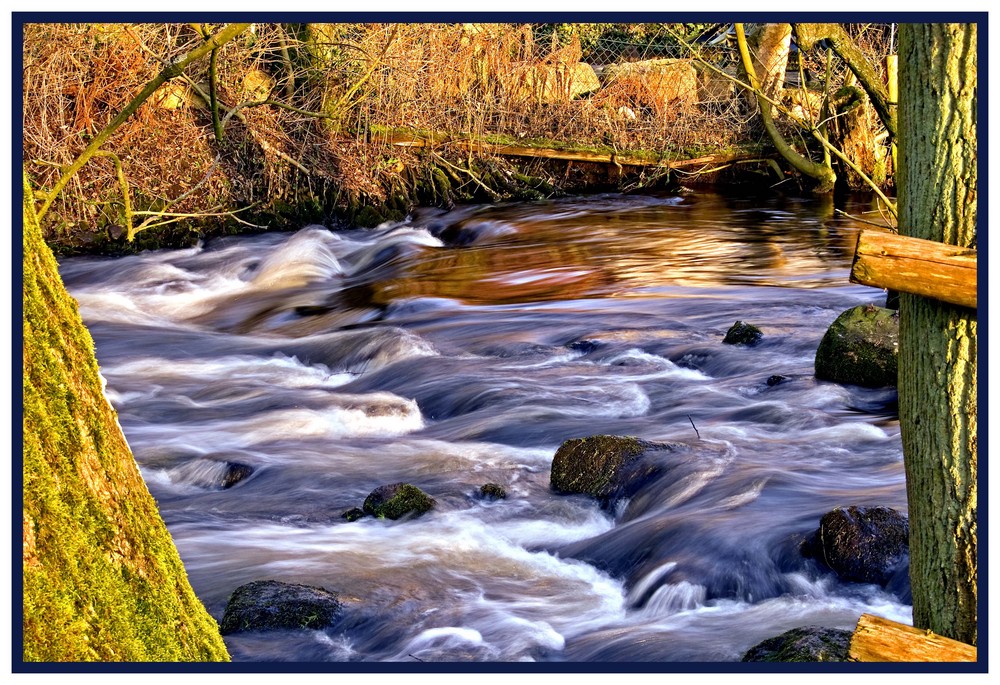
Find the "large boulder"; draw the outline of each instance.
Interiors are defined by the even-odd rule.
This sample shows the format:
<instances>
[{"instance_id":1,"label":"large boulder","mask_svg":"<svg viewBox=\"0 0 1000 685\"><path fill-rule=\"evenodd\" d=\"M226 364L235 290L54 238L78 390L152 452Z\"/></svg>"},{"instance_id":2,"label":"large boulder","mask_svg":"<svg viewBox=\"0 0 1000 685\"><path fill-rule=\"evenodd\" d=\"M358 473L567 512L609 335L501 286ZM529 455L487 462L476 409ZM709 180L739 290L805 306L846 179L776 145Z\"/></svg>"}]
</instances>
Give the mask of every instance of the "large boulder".
<instances>
[{"instance_id":1,"label":"large boulder","mask_svg":"<svg viewBox=\"0 0 1000 685\"><path fill-rule=\"evenodd\" d=\"M593 92L601 88L601 83L593 68L588 64L580 62L570 63L558 62L553 64L540 63L523 65L517 75L515 90L515 96L541 103L566 102Z\"/></svg>"},{"instance_id":2,"label":"large boulder","mask_svg":"<svg viewBox=\"0 0 1000 685\"><path fill-rule=\"evenodd\" d=\"M700 82L693 60L687 59L653 59L636 62L627 62L609 65L604 68L600 77L605 89L620 91L622 95L628 94L634 102L651 108L659 113L675 108L691 107L698 102Z\"/></svg>"},{"instance_id":3,"label":"large boulder","mask_svg":"<svg viewBox=\"0 0 1000 685\"><path fill-rule=\"evenodd\" d=\"M847 661L852 632L848 630L826 628L815 626L807 626L789 630L776 637L765 640L748 650L742 658L742 662L840 662Z\"/></svg>"},{"instance_id":4,"label":"large boulder","mask_svg":"<svg viewBox=\"0 0 1000 685\"><path fill-rule=\"evenodd\" d=\"M415 517L423 514L430 510L436 505L436 501L417 487L407 483L397 483L378 487L372 491L364 501L362 508L365 513L378 518L386 518L395 520L405 517Z\"/></svg>"},{"instance_id":5,"label":"large boulder","mask_svg":"<svg viewBox=\"0 0 1000 685\"><path fill-rule=\"evenodd\" d=\"M609 435L598 435L585 438L567 440L558 448L551 465L550 488L558 494L586 494L599 500L606 507L631 496L642 486L662 471L662 464L654 458L657 451L676 449L676 445L647 441L633 437Z\"/></svg>"},{"instance_id":6,"label":"large boulder","mask_svg":"<svg viewBox=\"0 0 1000 685\"><path fill-rule=\"evenodd\" d=\"M342 606L336 594L323 588L270 580L261 580L242 585L235 590L228 601L220 626L221 634L227 634L242 631L286 629L321 629L331 624L341 614Z\"/></svg>"},{"instance_id":7,"label":"large boulder","mask_svg":"<svg viewBox=\"0 0 1000 685\"><path fill-rule=\"evenodd\" d=\"M873 305L859 305L840 314L826 332L817 350L815 361L815 374L817 379L869 387L895 386L897 382L898 336L898 312Z\"/></svg>"},{"instance_id":8,"label":"large boulder","mask_svg":"<svg viewBox=\"0 0 1000 685\"><path fill-rule=\"evenodd\" d=\"M802 552L806 556L815 558L826 565L844 581L887 585L905 570L908 563L908 543L909 529L907 516L889 507L865 507L852 506L845 508L837 508L822 517L819 527L803 545Z\"/></svg>"}]
</instances>

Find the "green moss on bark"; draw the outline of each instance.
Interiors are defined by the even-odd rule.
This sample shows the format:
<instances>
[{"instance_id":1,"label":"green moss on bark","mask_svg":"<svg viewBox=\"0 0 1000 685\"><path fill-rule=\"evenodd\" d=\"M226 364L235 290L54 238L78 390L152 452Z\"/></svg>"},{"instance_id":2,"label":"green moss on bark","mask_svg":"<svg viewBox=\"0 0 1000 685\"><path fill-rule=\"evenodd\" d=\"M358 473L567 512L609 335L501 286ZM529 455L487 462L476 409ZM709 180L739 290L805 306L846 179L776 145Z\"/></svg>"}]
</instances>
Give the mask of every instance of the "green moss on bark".
<instances>
[{"instance_id":1,"label":"green moss on bark","mask_svg":"<svg viewBox=\"0 0 1000 685\"><path fill-rule=\"evenodd\" d=\"M62 284L53 255L44 242L29 199L24 204L23 313L23 617L24 661L229 661L229 657L216 624L191 589L179 555L138 470L113 411L103 394L91 337L81 321L76 304ZM25 198L32 197L26 183Z\"/></svg>"}]
</instances>

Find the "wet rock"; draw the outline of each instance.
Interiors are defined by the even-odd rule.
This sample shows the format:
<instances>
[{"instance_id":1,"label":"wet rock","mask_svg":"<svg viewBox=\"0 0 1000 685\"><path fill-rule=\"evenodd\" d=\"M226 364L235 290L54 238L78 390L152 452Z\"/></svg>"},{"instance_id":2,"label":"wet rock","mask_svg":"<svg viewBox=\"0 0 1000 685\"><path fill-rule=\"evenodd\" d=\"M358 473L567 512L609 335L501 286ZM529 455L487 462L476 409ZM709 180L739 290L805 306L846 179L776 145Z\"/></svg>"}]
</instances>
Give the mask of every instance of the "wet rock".
<instances>
[{"instance_id":1,"label":"wet rock","mask_svg":"<svg viewBox=\"0 0 1000 685\"><path fill-rule=\"evenodd\" d=\"M353 522L358 520L366 516L366 513L361 508L355 507L344 512L341 517L345 519L349 522Z\"/></svg>"},{"instance_id":2,"label":"wet rock","mask_svg":"<svg viewBox=\"0 0 1000 685\"><path fill-rule=\"evenodd\" d=\"M826 332L817 350L815 361L815 374L817 379L869 387L895 386L897 382L898 336L898 312L873 305L859 305L840 314Z\"/></svg>"},{"instance_id":3,"label":"wet rock","mask_svg":"<svg viewBox=\"0 0 1000 685\"><path fill-rule=\"evenodd\" d=\"M787 376L781 375L776 374L769 377L766 381L766 385L769 387L773 387L782 383L789 380Z\"/></svg>"},{"instance_id":4,"label":"wet rock","mask_svg":"<svg viewBox=\"0 0 1000 685\"><path fill-rule=\"evenodd\" d=\"M228 601L220 626L220 633L227 634L241 631L287 629L320 629L332 623L341 614L342 606L336 594L323 588L269 580L251 582L237 588Z\"/></svg>"},{"instance_id":5,"label":"wet rock","mask_svg":"<svg viewBox=\"0 0 1000 685\"><path fill-rule=\"evenodd\" d=\"M629 497L662 471L662 465L651 456L657 451L676 449L676 445L646 441L633 437L606 435L599 435L586 438L566 440L559 448L552 461L550 477L550 488L558 494L587 494L601 501L602 505L607 508L619 500Z\"/></svg>"},{"instance_id":6,"label":"wet rock","mask_svg":"<svg viewBox=\"0 0 1000 685\"><path fill-rule=\"evenodd\" d=\"M742 662L838 662L847 661L852 632L848 630L826 628L815 626L807 626L790 630L776 637L765 640L748 650L742 658Z\"/></svg>"},{"instance_id":7,"label":"wet rock","mask_svg":"<svg viewBox=\"0 0 1000 685\"><path fill-rule=\"evenodd\" d=\"M226 462L226 469L221 480L220 484L223 489L227 489L248 478L255 470L249 465L237 462Z\"/></svg>"},{"instance_id":8,"label":"wet rock","mask_svg":"<svg viewBox=\"0 0 1000 685\"><path fill-rule=\"evenodd\" d=\"M243 481L254 473L254 468L244 463L215 458L200 458L187 461L169 470L168 475L173 482L182 483L210 489L228 489Z\"/></svg>"},{"instance_id":9,"label":"wet rock","mask_svg":"<svg viewBox=\"0 0 1000 685\"><path fill-rule=\"evenodd\" d=\"M506 489L501 485L494 483L488 483L481 486L478 492L481 499L490 500L506 499L507 495Z\"/></svg>"},{"instance_id":10,"label":"wet rock","mask_svg":"<svg viewBox=\"0 0 1000 685\"><path fill-rule=\"evenodd\" d=\"M417 487L407 483L397 483L378 487L370 493L363 504L363 511L368 514L380 518L386 518L396 520L406 516L415 517L423 514L435 507L436 501Z\"/></svg>"},{"instance_id":11,"label":"wet rock","mask_svg":"<svg viewBox=\"0 0 1000 685\"><path fill-rule=\"evenodd\" d=\"M904 514L887 507L852 507L838 508L822 516L819 528L803 543L802 552L804 556L815 558L830 568L843 580L851 582L873 583L885 586L899 577L908 564L908 519Z\"/></svg>"},{"instance_id":12,"label":"wet rock","mask_svg":"<svg viewBox=\"0 0 1000 685\"><path fill-rule=\"evenodd\" d=\"M726 344L752 346L758 343L762 339L763 335L762 331L757 327L740 320L738 320L730 327L725 336L722 343Z\"/></svg>"}]
</instances>

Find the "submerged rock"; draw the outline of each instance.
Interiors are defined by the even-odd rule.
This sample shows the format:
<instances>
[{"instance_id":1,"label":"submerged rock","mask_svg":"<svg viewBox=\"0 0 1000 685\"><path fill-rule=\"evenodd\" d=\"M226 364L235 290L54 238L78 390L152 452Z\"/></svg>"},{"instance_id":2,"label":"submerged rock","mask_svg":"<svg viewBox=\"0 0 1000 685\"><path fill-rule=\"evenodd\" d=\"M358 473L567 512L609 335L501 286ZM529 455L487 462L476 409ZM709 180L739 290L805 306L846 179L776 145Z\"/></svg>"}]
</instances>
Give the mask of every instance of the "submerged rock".
<instances>
[{"instance_id":1,"label":"submerged rock","mask_svg":"<svg viewBox=\"0 0 1000 685\"><path fill-rule=\"evenodd\" d=\"M231 596L225 609L220 628L222 634L254 630L297 629L320 629L332 623L341 613L342 607L337 594L322 588L270 580L252 582L238 587Z\"/></svg>"},{"instance_id":2,"label":"submerged rock","mask_svg":"<svg viewBox=\"0 0 1000 685\"><path fill-rule=\"evenodd\" d=\"M904 570L908 562L908 519L904 514L887 507L852 507L838 508L822 516L819 527L802 546L802 551L805 556L816 558L830 568L843 580L851 582L873 583L885 586Z\"/></svg>"},{"instance_id":3,"label":"submerged rock","mask_svg":"<svg viewBox=\"0 0 1000 685\"><path fill-rule=\"evenodd\" d=\"M353 522L358 520L366 516L366 514L361 508L355 507L344 512L341 517L345 519L349 522Z\"/></svg>"},{"instance_id":4,"label":"submerged rock","mask_svg":"<svg viewBox=\"0 0 1000 685\"><path fill-rule=\"evenodd\" d=\"M895 386L897 382L898 338L898 312L873 305L860 305L841 313L826 332L817 350L815 361L815 374L817 379L869 387Z\"/></svg>"},{"instance_id":5,"label":"submerged rock","mask_svg":"<svg viewBox=\"0 0 1000 685\"><path fill-rule=\"evenodd\" d=\"M423 514L430 510L436 505L436 501L417 487L407 483L397 483L378 487L370 493L363 504L363 511L368 514L380 518L386 518L396 520L408 515L415 517Z\"/></svg>"},{"instance_id":6,"label":"submerged rock","mask_svg":"<svg viewBox=\"0 0 1000 685\"><path fill-rule=\"evenodd\" d=\"M501 485L494 483L488 483L483 485L479 488L478 493L481 499L494 500L505 499L507 495L506 489Z\"/></svg>"},{"instance_id":7,"label":"submerged rock","mask_svg":"<svg viewBox=\"0 0 1000 685\"><path fill-rule=\"evenodd\" d=\"M728 330L723 340L724 344L752 346L758 343L762 339L763 335L762 331L757 327L740 320L738 320Z\"/></svg>"},{"instance_id":8,"label":"submerged rock","mask_svg":"<svg viewBox=\"0 0 1000 685\"><path fill-rule=\"evenodd\" d=\"M656 451L673 449L678 446L665 443L657 443L626 436L599 435L586 438L566 440L559 448L552 461L550 477L550 488L558 494L587 494L601 501L606 508L619 500L631 496L645 483L662 471L662 465L649 456Z\"/></svg>"},{"instance_id":9,"label":"submerged rock","mask_svg":"<svg viewBox=\"0 0 1000 685\"><path fill-rule=\"evenodd\" d=\"M742 658L742 662L838 662L847 661L852 632L848 630L826 628L815 626L807 626L790 630L776 637L765 640L748 650Z\"/></svg>"}]
</instances>

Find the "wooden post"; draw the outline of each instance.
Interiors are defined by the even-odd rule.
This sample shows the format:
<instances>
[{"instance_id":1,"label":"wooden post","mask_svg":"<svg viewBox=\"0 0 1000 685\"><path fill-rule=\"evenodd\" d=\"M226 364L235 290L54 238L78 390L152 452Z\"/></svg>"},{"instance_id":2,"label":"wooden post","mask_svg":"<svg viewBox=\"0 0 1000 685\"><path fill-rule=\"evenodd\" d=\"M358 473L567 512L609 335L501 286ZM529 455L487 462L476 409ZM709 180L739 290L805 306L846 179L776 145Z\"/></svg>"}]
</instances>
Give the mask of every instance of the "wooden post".
<instances>
[{"instance_id":1,"label":"wooden post","mask_svg":"<svg viewBox=\"0 0 1000 685\"><path fill-rule=\"evenodd\" d=\"M928 630L923 630L864 613L860 618L849 645L848 660L862 662L977 662L977 648L936 634Z\"/></svg>"},{"instance_id":2,"label":"wooden post","mask_svg":"<svg viewBox=\"0 0 1000 685\"><path fill-rule=\"evenodd\" d=\"M851 282L923 296L975 309L977 305L977 251L872 229L861 229L850 276Z\"/></svg>"},{"instance_id":3,"label":"wooden post","mask_svg":"<svg viewBox=\"0 0 1000 685\"><path fill-rule=\"evenodd\" d=\"M887 87L890 111L895 116L897 110L898 98L898 55L893 54L885 56L885 63L887 82ZM898 168L897 163L897 147L893 136L891 144L892 175L895 176Z\"/></svg>"}]
</instances>

